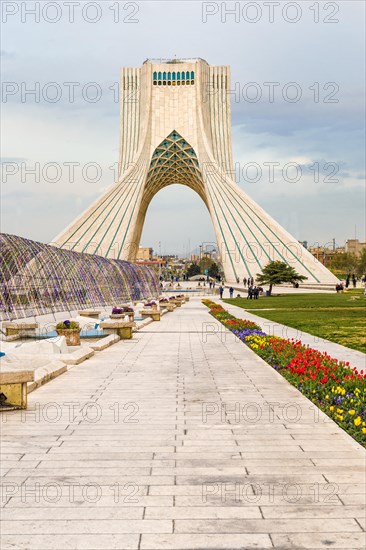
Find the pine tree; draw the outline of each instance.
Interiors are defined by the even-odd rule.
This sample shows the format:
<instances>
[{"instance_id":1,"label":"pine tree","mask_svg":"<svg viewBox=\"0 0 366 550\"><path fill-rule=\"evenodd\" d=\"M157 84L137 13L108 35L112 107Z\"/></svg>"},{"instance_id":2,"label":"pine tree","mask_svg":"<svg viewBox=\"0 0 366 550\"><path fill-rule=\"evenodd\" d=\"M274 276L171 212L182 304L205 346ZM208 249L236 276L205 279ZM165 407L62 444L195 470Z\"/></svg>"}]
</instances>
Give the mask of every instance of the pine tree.
<instances>
[{"instance_id":1,"label":"pine tree","mask_svg":"<svg viewBox=\"0 0 366 550\"><path fill-rule=\"evenodd\" d=\"M295 283L299 281L303 281L307 279L307 277L298 274L295 269L284 262L278 261L272 261L262 269L262 273L257 275L256 280L259 284L269 285L269 295L271 295L273 286L278 285L282 283Z\"/></svg>"}]
</instances>

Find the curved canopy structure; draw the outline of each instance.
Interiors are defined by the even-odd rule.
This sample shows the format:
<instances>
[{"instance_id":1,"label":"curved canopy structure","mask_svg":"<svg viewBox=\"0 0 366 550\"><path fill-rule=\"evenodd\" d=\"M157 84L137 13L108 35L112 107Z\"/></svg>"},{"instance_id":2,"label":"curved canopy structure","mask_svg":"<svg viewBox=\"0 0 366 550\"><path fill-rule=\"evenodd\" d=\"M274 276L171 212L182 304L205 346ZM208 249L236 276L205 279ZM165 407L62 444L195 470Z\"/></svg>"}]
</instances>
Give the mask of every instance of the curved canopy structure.
<instances>
[{"instance_id":1,"label":"curved canopy structure","mask_svg":"<svg viewBox=\"0 0 366 550\"><path fill-rule=\"evenodd\" d=\"M159 284L156 275L146 267L120 260L108 259L100 256L80 253L58 248L12 235L0 234L0 313L3 320L9 320L35 316L49 313L107 306L114 306L126 301L142 299L159 296Z\"/></svg>"}]
</instances>

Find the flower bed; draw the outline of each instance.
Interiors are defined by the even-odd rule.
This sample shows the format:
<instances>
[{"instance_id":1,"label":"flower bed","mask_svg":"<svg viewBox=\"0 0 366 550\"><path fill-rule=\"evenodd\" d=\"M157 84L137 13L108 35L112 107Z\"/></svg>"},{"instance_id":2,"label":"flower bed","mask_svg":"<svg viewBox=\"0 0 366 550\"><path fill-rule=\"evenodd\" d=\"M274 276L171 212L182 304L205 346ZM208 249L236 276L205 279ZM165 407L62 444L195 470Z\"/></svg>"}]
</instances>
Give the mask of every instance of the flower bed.
<instances>
[{"instance_id":1,"label":"flower bed","mask_svg":"<svg viewBox=\"0 0 366 550\"><path fill-rule=\"evenodd\" d=\"M362 371L358 372L356 368L351 368L348 362L341 362L331 357L327 354L311 348L293 339L289 340L278 337L266 335L259 326L250 321L238 319L231 315L219 305L209 300L203 300L204 304L210 308L210 313L241 340L325 413L361 444L366 445L366 374Z\"/></svg>"}]
</instances>

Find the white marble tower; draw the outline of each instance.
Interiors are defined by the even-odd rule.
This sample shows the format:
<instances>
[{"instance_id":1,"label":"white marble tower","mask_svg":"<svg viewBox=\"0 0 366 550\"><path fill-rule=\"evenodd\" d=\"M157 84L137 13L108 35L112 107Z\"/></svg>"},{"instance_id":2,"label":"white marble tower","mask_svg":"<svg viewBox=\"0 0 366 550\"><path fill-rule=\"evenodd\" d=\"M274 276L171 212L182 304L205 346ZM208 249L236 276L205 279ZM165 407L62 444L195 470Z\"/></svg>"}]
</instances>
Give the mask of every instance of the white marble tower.
<instances>
[{"instance_id":1,"label":"white marble tower","mask_svg":"<svg viewBox=\"0 0 366 550\"><path fill-rule=\"evenodd\" d=\"M139 68L123 68L121 72L120 115L120 169L118 182L113 184L107 192L55 239L54 244L72 250L133 261L140 242L146 212L151 200L158 191L170 184L184 184L197 192L209 210L213 224L227 283L241 281L245 277L254 277L272 259L284 261L291 265L312 284L335 284L338 280L294 238L238 187L232 177L233 172L230 107L230 70L228 66L211 66L203 59L148 60ZM172 208L179 208L179 204L174 204Z\"/></svg>"}]
</instances>

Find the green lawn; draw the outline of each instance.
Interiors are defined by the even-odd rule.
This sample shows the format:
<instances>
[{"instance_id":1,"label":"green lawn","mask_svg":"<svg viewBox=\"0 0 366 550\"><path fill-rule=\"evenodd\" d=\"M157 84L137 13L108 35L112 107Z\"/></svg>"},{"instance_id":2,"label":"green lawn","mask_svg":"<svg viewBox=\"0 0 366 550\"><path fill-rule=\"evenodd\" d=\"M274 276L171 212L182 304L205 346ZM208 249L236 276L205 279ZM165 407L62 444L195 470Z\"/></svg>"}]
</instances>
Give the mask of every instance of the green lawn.
<instances>
[{"instance_id":1,"label":"green lawn","mask_svg":"<svg viewBox=\"0 0 366 550\"><path fill-rule=\"evenodd\" d=\"M243 298L228 299L224 301L250 311L259 316L329 340L366 353L366 301L361 290L356 289L343 294L323 294L319 293L311 294L290 294L267 297L262 296L257 300L247 300Z\"/></svg>"}]
</instances>

